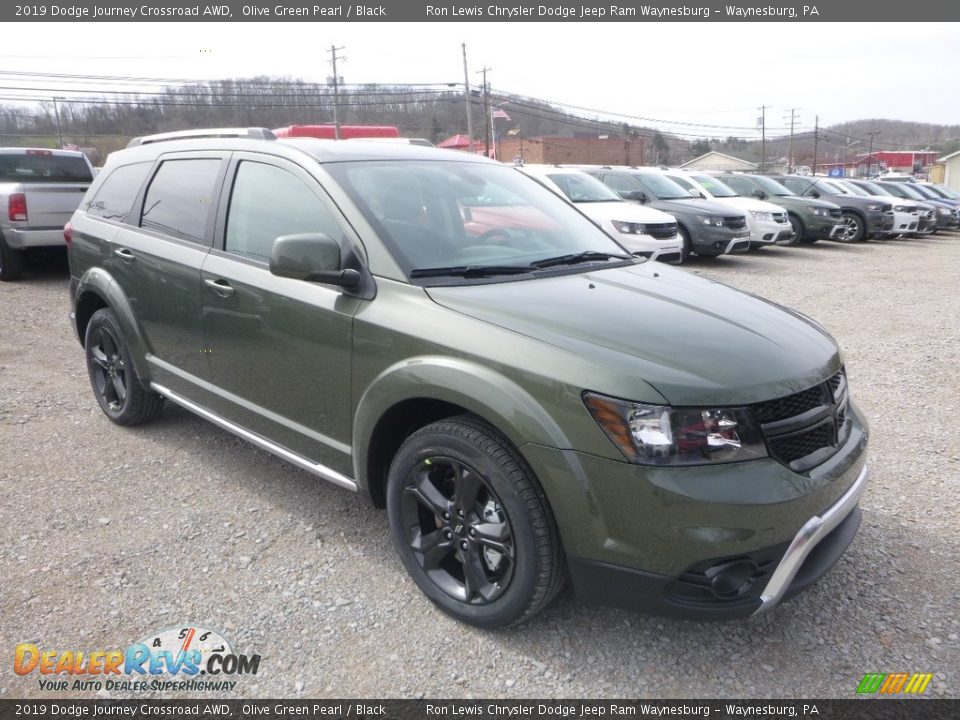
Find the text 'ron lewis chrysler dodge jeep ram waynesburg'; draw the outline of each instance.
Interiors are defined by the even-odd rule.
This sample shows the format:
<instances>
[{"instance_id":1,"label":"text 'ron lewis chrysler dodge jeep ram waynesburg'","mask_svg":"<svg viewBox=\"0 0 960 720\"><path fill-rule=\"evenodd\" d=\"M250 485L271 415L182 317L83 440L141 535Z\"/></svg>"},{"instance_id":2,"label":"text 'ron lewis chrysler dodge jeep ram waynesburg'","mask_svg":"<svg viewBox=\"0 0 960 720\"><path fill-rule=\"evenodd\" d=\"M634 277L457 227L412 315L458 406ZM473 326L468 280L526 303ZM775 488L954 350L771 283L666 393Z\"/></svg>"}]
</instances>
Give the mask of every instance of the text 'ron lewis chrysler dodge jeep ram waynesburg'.
<instances>
[{"instance_id":1,"label":"text 'ron lewis chrysler dodge jeep ram waynesburg'","mask_svg":"<svg viewBox=\"0 0 960 720\"><path fill-rule=\"evenodd\" d=\"M197 131L146 137L111 155L69 225L72 315L97 400L109 419L124 426L151 421L167 399L326 480L366 495L387 513L397 552L427 598L461 621L489 627L527 620L549 603L569 574L581 598L634 609L697 618L735 618L766 610L815 581L837 560L856 534L866 476L867 426L850 398L839 348L823 327L798 313L674 268L633 257L573 206L525 175L485 158L416 146L276 138L266 129ZM508 199L514 215L479 235L465 229L471 213L488 195Z\"/></svg>"}]
</instances>

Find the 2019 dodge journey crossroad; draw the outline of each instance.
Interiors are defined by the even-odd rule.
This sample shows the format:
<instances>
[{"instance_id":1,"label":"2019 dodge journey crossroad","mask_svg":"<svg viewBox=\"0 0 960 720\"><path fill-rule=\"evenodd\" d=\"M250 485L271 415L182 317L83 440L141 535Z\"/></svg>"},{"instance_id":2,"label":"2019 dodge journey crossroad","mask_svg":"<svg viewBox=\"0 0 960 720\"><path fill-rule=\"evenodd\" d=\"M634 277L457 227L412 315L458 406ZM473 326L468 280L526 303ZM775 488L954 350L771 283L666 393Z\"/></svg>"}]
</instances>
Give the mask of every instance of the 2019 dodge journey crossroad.
<instances>
[{"instance_id":1,"label":"2019 dodge journey crossroad","mask_svg":"<svg viewBox=\"0 0 960 720\"><path fill-rule=\"evenodd\" d=\"M849 545L860 523L858 502L866 483L867 424L852 401L839 348L824 328L799 313L671 267L633 257L572 205L515 170L483 158L416 146L274 138L269 131L228 129L149 136L110 156L65 231L70 247L72 323L81 342L95 398L106 415L121 426L148 422L169 400L316 475L364 495L386 511L395 546L408 572L430 601L462 621L488 628L527 620L548 604L569 576L584 600L688 618L734 618L765 611L820 578ZM500 227L490 212L479 235L468 227L488 196L511 208Z\"/></svg>"}]
</instances>

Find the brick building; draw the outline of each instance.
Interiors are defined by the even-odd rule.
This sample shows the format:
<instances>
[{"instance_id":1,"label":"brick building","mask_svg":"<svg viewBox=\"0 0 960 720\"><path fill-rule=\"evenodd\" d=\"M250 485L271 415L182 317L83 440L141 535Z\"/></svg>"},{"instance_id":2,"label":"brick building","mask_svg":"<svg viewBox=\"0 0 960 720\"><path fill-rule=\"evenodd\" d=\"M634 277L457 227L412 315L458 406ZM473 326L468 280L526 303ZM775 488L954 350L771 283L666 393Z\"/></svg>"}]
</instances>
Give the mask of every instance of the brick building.
<instances>
[{"instance_id":1,"label":"brick building","mask_svg":"<svg viewBox=\"0 0 960 720\"><path fill-rule=\"evenodd\" d=\"M503 162L508 162L521 157L526 163L547 164L645 165L645 139L640 137L564 137L556 136L522 137L501 136L496 139L496 157Z\"/></svg>"}]
</instances>

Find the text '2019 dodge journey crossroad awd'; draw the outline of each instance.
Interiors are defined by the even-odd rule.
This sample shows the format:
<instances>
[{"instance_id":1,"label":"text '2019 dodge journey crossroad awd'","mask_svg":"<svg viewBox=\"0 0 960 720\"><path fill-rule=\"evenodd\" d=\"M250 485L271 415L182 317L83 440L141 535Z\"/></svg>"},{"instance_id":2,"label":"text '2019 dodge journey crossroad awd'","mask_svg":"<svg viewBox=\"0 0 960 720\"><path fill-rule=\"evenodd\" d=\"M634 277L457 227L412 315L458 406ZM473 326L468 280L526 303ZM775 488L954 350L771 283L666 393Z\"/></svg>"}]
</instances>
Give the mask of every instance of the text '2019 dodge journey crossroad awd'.
<instances>
[{"instance_id":1,"label":"text '2019 dodge journey crossroad awd'","mask_svg":"<svg viewBox=\"0 0 960 720\"><path fill-rule=\"evenodd\" d=\"M465 622L490 627L524 621L547 605L569 575L582 599L634 609L695 618L735 618L766 610L817 580L847 548L860 523L858 503L866 482L867 425L851 401L838 345L820 325L794 311L664 265L635 258L572 206L528 177L486 158L414 146L304 139L275 140L268 130L180 132L138 139L109 158L69 225L72 321L83 346L93 390L106 416L124 426L154 419L165 398L323 478L366 495L386 512L399 557L422 591L442 609ZM506 209L500 225L488 211L480 231L470 218L489 196Z\"/></svg>"}]
</instances>

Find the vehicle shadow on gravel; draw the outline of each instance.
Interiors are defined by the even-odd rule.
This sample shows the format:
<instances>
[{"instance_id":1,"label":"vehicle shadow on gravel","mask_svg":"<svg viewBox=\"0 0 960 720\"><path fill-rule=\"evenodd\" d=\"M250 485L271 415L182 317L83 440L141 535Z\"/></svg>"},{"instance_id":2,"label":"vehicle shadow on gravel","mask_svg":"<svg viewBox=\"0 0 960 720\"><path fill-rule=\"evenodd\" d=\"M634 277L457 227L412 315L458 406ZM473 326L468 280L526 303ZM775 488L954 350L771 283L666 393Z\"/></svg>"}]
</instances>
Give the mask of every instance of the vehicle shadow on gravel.
<instances>
[{"instance_id":1,"label":"vehicle shadow on gravel","mask_svg":"<svg viewBox=\"0 0 960 720\"><path fill-rule=\"evenodd\" d=\"M35 248L25 251L23 259L23 277L15 282L19 283L28 284L34 281L63 280L69 280L70 275L66 248Z\"/></svg>"}]
</instances>

